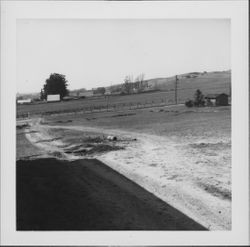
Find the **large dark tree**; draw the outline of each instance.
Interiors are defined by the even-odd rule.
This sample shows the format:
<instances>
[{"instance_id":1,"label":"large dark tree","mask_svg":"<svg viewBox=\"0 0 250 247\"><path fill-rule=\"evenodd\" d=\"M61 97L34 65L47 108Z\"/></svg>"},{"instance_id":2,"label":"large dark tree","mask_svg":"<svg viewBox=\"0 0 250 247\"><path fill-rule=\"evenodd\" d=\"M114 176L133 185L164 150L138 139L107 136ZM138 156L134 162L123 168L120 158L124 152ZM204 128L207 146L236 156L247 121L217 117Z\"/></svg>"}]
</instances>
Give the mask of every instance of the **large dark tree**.
<instances>
[{"instance_id":1,"label":"large dark tree","mask_svg":"<svg viewBox=\"0 0 250 247\"><path fill-rule=\"evenodd\" d=\"M41 91L41 98L43 99L47 99L47 95L54 94L60 94L60 99L61 99L69 94L69 92L67 88L68 86L66 78L65 80L65 75L54 73L50 75L50 76L46 81L46 82L44 85L42 90Z\"/></svg>"}]
</instances>

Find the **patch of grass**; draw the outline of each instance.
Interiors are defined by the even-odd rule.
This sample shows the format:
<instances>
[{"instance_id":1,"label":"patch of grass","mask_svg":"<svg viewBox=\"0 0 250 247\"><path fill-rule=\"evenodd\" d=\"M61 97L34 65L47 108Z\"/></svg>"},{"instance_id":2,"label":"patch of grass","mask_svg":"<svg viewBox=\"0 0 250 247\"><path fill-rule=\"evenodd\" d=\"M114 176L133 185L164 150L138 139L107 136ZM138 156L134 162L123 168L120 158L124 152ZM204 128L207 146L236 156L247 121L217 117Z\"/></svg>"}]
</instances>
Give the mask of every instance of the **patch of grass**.
<instances>
[{"instance_id":1,"label":"patch of grass","mask_svg":"<svg viewBox=\"0 0 250 247\"><path fill-rule=\"evenodd\" d=\"M92 118L94 117L90 118L86 118L86 120L91 121L91 120L95 120L97 118Z\"/></svg>"},{"instance_id":2,"label":"patch of grass","mask_svg":"<svg viewBox=\"0 0 250 247\"><path fill-rule=\"evenodd\" d=\"M118 117L129 116L136 115L136 113L125 113L121 114L118 114L110 116L111 117Z\"/></svg>"},{"instance_id":3,"label":"patch of grass","mask_svg":"<svg viewBox=\"0 0 250 247\"><path fill-rule=\"evenodd\" d=\"M210 184L200 183L202 182L198 183L199 186L209 193L215 196L217 196L227 200L231 200L232 199L231 195L231 191L224 189L218 187Z\"/></svg>"},{"instance_id":4,"label":"patch of grass","mask_svg":"<svg viewBox=\"0 0 250 247\"><path fill-rule=\"evenodd\" d=\"M216 150L221 149L219 150L226 148L230 148L231 146L231 144L230 143L218 142L216 143L199 143L189 144L192 148L199 149L209 149Z\"/></svg>"},{"instance_id":5,"label":"patch of grass","mask_svg":"<svg viewBox=\"0 0 250 247\"><path fill-rule=\"evenodd\" d=\"M89 143L102 143L104 140L104 138L99 136L94 137L88 136L89 137L84 137L83 140L84 142Z\"/></svg>"},{"instance_id":6,"label":"patch of grass","mask_svg":"<svg viewBox=\"0 0 250 247\"><path fill-rule=\"evenodd\" d=\"M64 120L66 121L60 120L54 122L56 123L68 123L74 121L70 119L68 120Z\"/></svg>"}]
</instances>

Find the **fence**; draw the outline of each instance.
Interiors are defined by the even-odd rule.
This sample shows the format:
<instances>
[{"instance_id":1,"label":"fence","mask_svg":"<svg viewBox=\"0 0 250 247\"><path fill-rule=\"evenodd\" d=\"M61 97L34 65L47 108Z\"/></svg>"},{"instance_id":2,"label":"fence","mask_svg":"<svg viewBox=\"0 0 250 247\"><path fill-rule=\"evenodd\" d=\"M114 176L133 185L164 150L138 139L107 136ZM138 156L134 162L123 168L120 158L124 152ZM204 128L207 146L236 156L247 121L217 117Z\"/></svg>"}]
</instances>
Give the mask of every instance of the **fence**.
<instances>
[{"instance_id":1,"label":"fence","mask_svg":"<svg viewBox=\"0 0 250 247\"><path fill-rule=\"evenodd\" d=\"M45 116L59 114L93 113L102 112L118 111L133 110L154 107L166 106L171 105L184 103L189 97L193 97L196 87L188 87L186 88L178 88L178 94L173 89L166 91L161 91L158 93L153 93L149 95L143 94L133 95L135 96L129 95L133 98L122 98L125 96L119 96L118 101L126 101L126 102L110 102L109 98L101 97L89 100L88 102L82 101L83 102L75 101L71 107L68 103L63 106L62 103L58 103L54 108L53 106L48 109L48 105L43 106L42 109L33 109L29 111L29 109L25 109L25 112L17 112L16 117L25 119L31 116ZM228 84L223 84L215 87L211 86L205 90L207 92L205 93L224 92L228 89ZM132 102L128 102L130 100Z\"/></svg>"},{"instance_id":2,"label":"fence","mask_svg":"<svg viewBox=\"0 0 250 247\"><path fill-rule=\"evenodd\" d=\"M47 110L39 112L25 113L17 113L16 117L19 119L26 119L32 116L46 116L62 114L67 114L88 113L109 112L123 111L132 110L142 109L154 107L159 107L163 106L174 105L174 100L171 99L166 101L166 99L161 99L157 101L154 100L142 102L121 103L113 104L101 105L82 107L83 106L72 109L68 109L52 110Z\"/></svg>"}]
</instances>

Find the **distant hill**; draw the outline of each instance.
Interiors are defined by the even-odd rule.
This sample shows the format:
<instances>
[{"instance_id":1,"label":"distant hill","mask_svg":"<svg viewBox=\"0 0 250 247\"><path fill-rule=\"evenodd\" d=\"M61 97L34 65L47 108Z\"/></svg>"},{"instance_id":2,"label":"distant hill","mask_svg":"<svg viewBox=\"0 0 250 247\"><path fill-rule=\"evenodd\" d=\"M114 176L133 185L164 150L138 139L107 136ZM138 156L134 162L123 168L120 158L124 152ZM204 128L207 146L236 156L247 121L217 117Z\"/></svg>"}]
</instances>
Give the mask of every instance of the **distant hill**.
<instances>
[{"instance_id":1,"label":"distant hill","mask_svg":"<svg viewBox=\"0 0 250 247\"><path fill-rule=\"evenodd\" d=\"M219 92L229 93L230 89L231 81L231 69L226 71L202 72L193 72L182 74L177 75L178 81L178 89L187 92L189 91L192 92L197 89L201 90L205 93L214 93ZM175 89L176 75L171 77L159 78L148 79L143 81L143 85L148 89L155 90L168 91L172 91ZM29 98L33 99L40 97L40 93L32 93L30 94L17 94L17 98L21 96L26 99ZM116 92L121 90L123 83L119 83L111 86L105 87L107 91L108 90ZM84 88L79 89L71 90L70 89L70 93L76 94L81 93L88 91Z\"/></svg>"},{"instance_id":2,"label":"distant hill","mask_svg":"<svg viewBox=\"0 0 250 247\"><path fill-rule=\"evenodd\" d=\"M231 70L226 71L202 72L193 72L182 74L177 75L178 83L178 89L183 90L191 90L202 89L209 93L214 89L227 93L229 93L229 90L231 82ZM159 78L148 79L143 81L143 83L147 88L152 90L171 91L175 89L176 75L171 77ZM112 85L113 90L115 88L121 88L122 84Z\"/></svg>"},{"instance_id":3,"label":"distant hill","mask_svg":"<svg viewBox=\"0 0 250 247\"><path fill-rule=\"evenodd\" d=\"M231 81L231 70L227 70L229 71L211 72L194 72L177 75L178 81L178 88L181 89L189 89L193 88L195 89L200 88L204 88L205 84L209 87L223 87L227 85L227 84L230 85ZM160 78L156 78L148 80L147 81L148 85L152 88L163 90L170 90L174 88L176 80L176 76L172 76L174 77Z\"/></svg>"}]
</instances>

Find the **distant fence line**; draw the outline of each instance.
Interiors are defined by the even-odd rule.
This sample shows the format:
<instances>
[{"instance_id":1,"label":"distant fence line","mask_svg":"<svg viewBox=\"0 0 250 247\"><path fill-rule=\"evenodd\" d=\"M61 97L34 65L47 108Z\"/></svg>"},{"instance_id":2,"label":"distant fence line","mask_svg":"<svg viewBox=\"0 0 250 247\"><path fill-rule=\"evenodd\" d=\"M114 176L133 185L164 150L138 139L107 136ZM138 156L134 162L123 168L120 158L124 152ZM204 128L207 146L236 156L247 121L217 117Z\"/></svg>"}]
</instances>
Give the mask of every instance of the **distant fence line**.
<instances>
[{"instance_id":1,"label":"distant fence line","mask_svg":"<svg viewBox=\"0 0 250 247\"><path fill-rule=\"evenodd\" d=\"M17 113L16 117L19 119L25 119L31 116L46 116L62 114L91 113L115 111L119 111L136 109L140 109L152 107L157 107L164 106L173 105L177 103L185 103L184 99L181 95L184 91L191 90L195 90L196 87L190 87L186 88L178 88L177 102L174 97L174 93L169 99L165 94L164 98L160 97L156 99L149 99L145 101L124 103L122 102L118 103L114 103L108 102L108 99L100 105L83 106L83 105L76 106L72 108L65 109L51 110L32 110L28 112L24 113ZM213 87L209 88L209 90L217 90L222 91L222 88L224 92L226 87L219 85L221 86ZM173 89L166 91L160 91L163 93L168 93L174 91ZM101 97L105 99L105 96ZM90 99L92 100L92 98L87 98ZM93 98L93 100L95 99L97 98Z\"/></svg>"},{"instance_id":2,"label":"distant fence line","mask_svg":"<svg viewBox=\"0 0 250 247\"><path fill-rule=\"evenodd\" d=\"M161 100L157 102L153 100L144 102L145 103L139 102L123 103L111 104L95 106L87 106L81 107L83 106L73 109L63 109L52 111L48 111L21 113L17 113L16 117L19 119L19 118L26 119L24 118L29 118L31 116L47 116L60 114L79 113L90 113L107 112L111 112L127 110L133 110L154 107L166 106L175 104L174 100L170 99L171 100L166 101L166 99L161 99ZM179 103L185 103L180 100Z\"/></svg>"}]
</instances>

